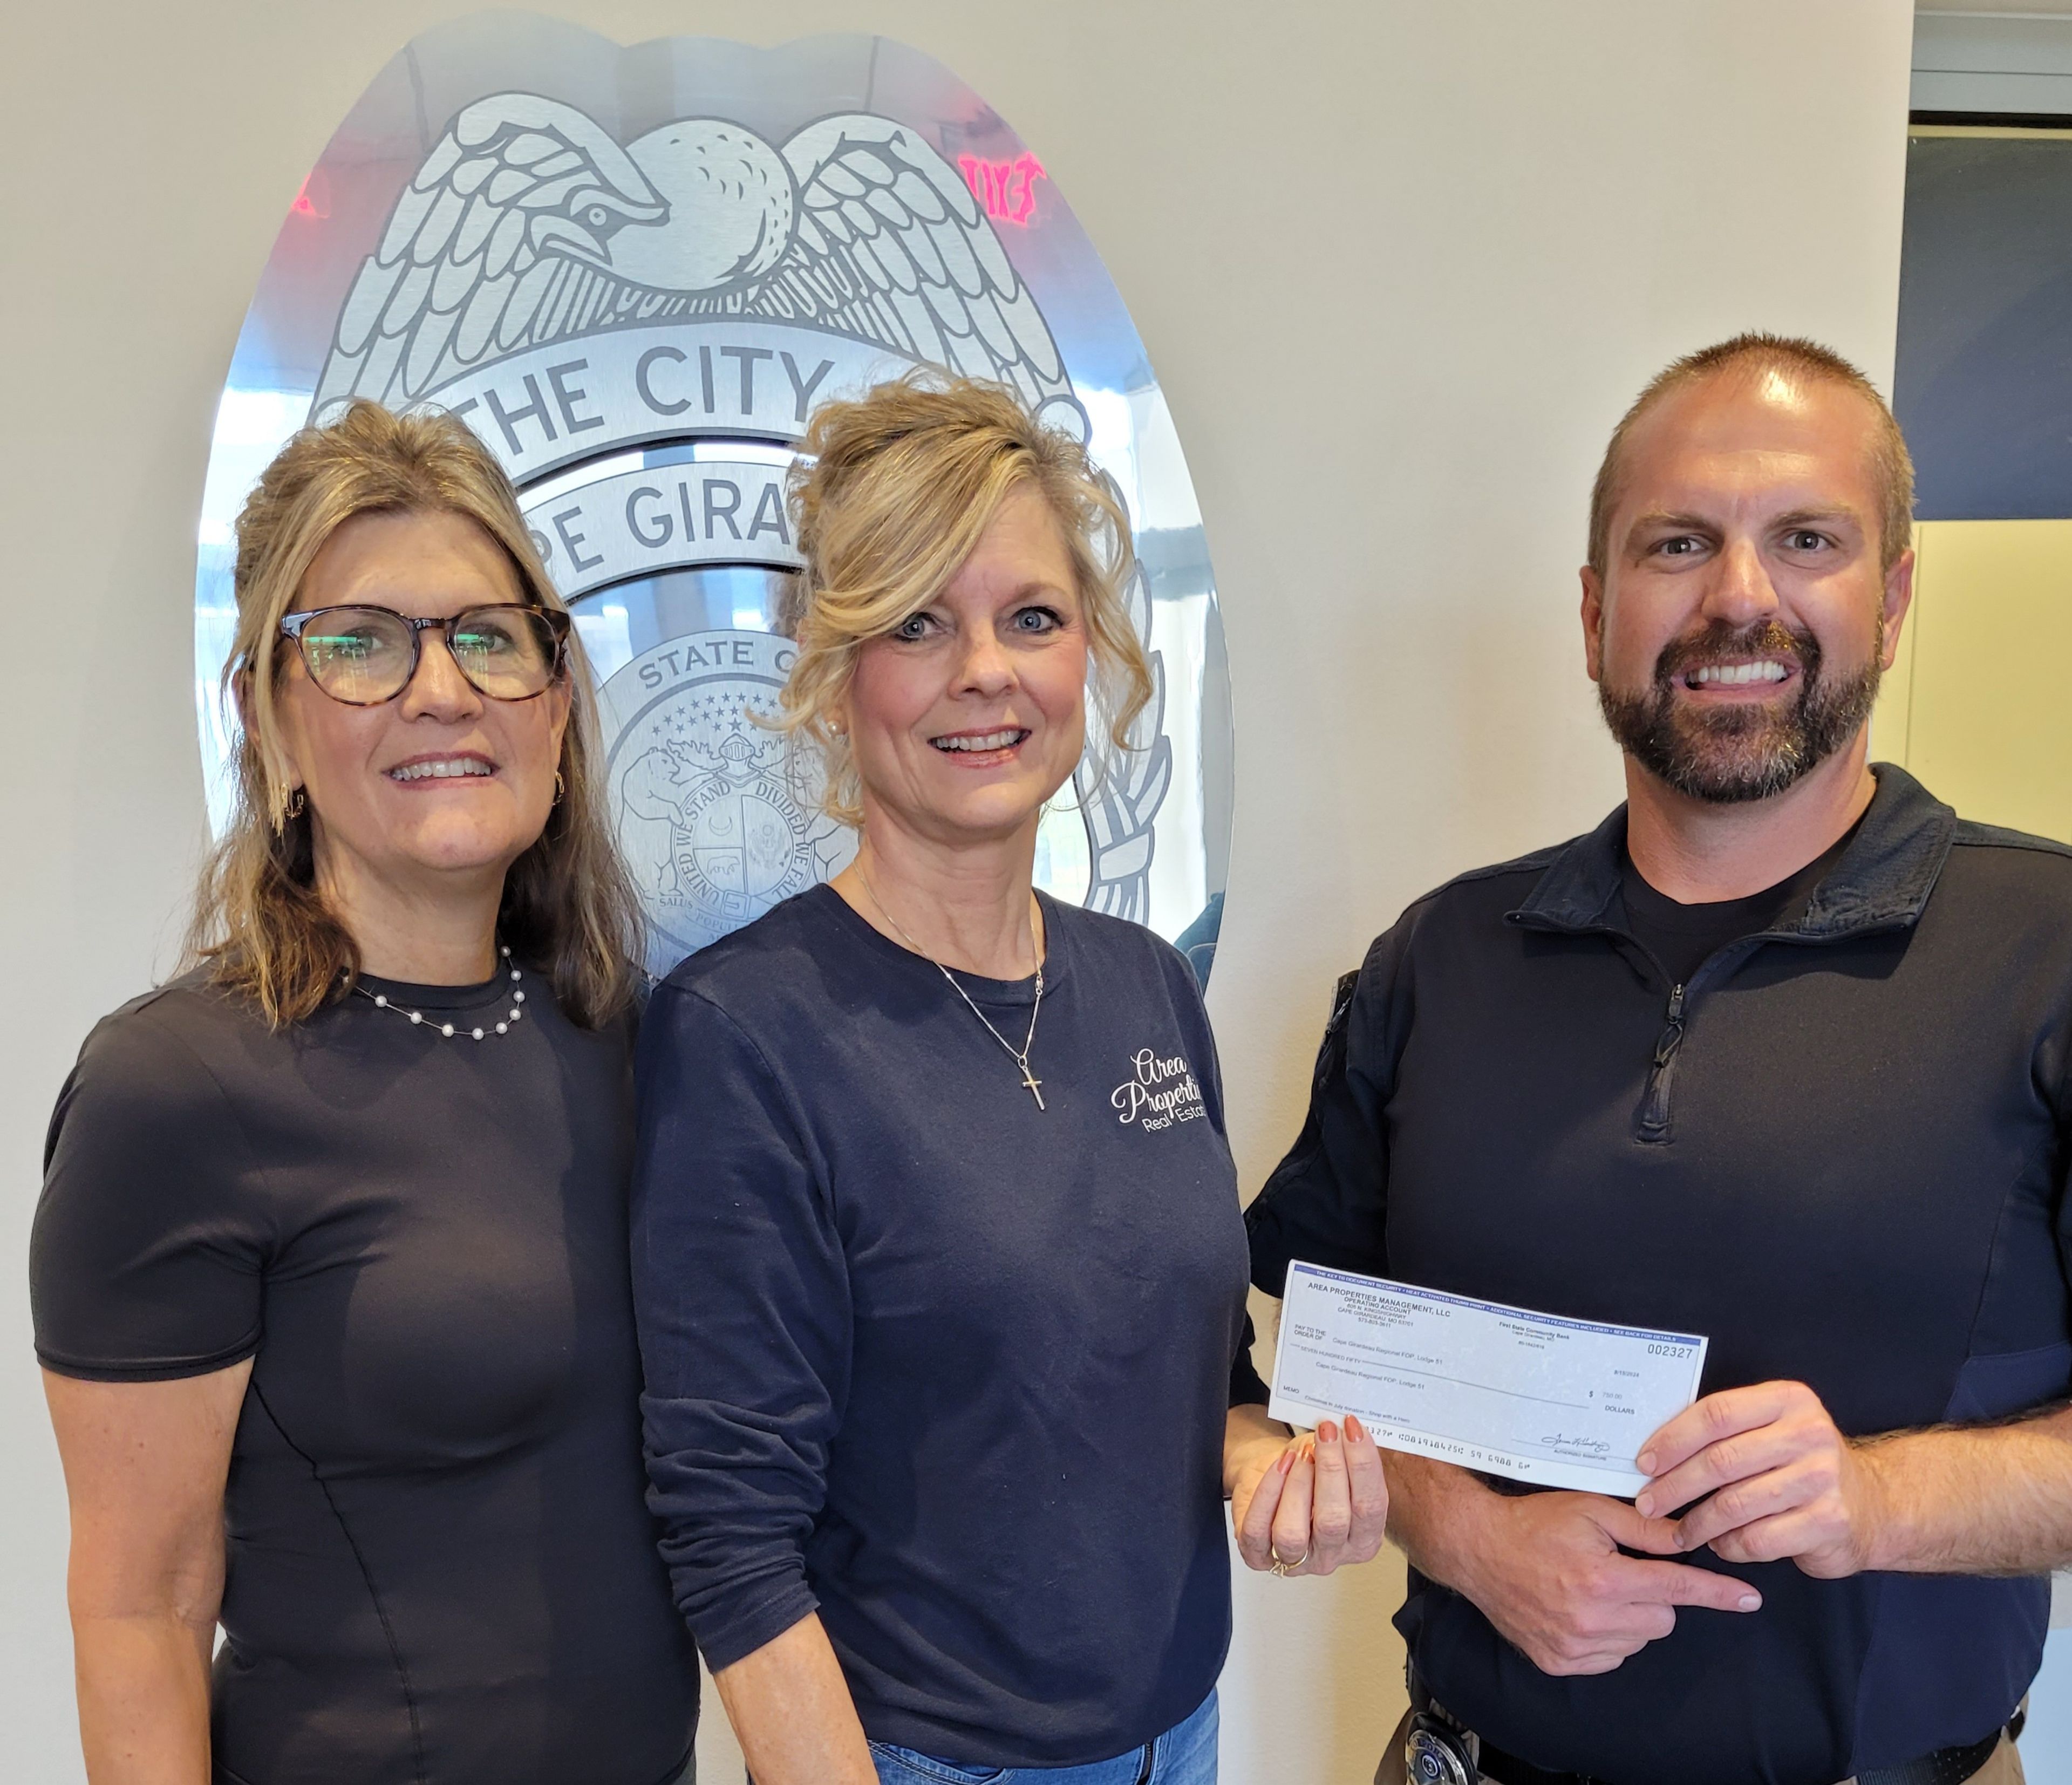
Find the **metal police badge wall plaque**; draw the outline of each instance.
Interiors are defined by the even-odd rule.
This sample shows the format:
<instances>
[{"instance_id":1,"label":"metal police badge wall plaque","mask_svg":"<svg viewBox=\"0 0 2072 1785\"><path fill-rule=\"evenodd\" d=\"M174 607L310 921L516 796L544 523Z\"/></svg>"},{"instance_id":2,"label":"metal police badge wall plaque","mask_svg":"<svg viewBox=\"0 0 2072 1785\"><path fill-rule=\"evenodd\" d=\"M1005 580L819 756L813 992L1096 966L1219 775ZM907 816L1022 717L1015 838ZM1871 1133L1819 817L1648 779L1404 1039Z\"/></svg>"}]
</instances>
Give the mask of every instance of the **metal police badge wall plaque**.
<instances>
[{"instance_id":1,"label":"metal police badge wall plaque","mask_svg":"<svg viewBox=\"0 0 2072 1785\"><path fill-rule=\"evenodd\" d=\"M1157 693L1120 763L1087 763L1042 821L1037 877L1053 895L1145 923L1172 939L1212 940L1227 858L1231 775L1226 664L1202 523L1170 415L1120 294L1038 158L977 97L929 57L884 39L835 35L767 49L689 37L623 47L578 27L528 14L491 13L442 27L413 41L384 68L333 138L291 208L243 327L219 412L201 522L196 590L196 697L214 821L225 817L231 724L216 689L234 628L232 524L253 478L292 431L355 397L443 407L465 418L511 472L543 558L573 611L599 690L610 799L651 919L655 972L840 869L855 839L820 812L809 770L765 726L791 661L778 619L799 560L784 481L812 407L925 364L1010 384L1040 419L1083 440L1128 503L1141 558L1130 615L1152 652Z\"/></svg>"}]
</instances>

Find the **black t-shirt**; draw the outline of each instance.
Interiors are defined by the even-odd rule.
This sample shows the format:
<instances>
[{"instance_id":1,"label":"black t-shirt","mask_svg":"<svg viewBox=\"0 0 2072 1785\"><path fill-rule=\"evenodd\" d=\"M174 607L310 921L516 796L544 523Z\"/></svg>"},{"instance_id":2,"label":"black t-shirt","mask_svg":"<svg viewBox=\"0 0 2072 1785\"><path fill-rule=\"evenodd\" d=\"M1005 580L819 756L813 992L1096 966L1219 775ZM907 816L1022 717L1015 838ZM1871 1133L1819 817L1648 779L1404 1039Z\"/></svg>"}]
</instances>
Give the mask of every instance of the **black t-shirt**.
<instances>
[{"instance_id":1,"label":"black t-shirt","mask_svg":"<svg viewBox=\"0 0 2072 1785\"><path fill-rule=\"evenodd\" d=\"M1824 853L1793 874L1753 895L1729 900L1683 903L1658 890L1645 879L1626 851L1622 850L1621 893L1631 933L1663 969L1671 985L1688 985L1704 961L1733 942L1770 930L1800 912L1856 833L1854 826Z\"/></svg>"},{"instance_id":2,"label":"black t-shirt","mask_svg":"<svg viewBox=\"0 0 2072 1785\"><path fill-rule=\"evenodd\" d=\"M356 994L281 1033L195 975L138 1000L96 1027L57 1104L31 1251L38 1355L51 1371L97 1380L149 1381L210 1372L254 1358L225 1489L228 1569L213 1695L218 1785L659 1785L684 1762L696 1717L696 1663L670 1600L643 1497L625 1223L631 1141L631 1021L589 1033L562 1017L543 977L524 974L524 1019L504 1037L446 1039ZM363 983L466 1027L501 1016L511 988L502 976L474 989Z\"/></svg>"},{"instance_id":3,"label":"black t-shirt","mask_svg":"<svg viewBox=\"0 0 2072 1785\"><path fill-rule=\"evenodd\" d=\"M969 1766L1057 1767L1100 1761L1140 1746L1196 1710L1216 1680L1230 1634L1230 1580L1220 1465L1228 1379L1244 1309L1247 1253L1210 1028L1190 972L1179 953L1139 925L1046 900L1046 986L1030 1059L1046 1107L1039 1111L1013 1063L931 964L881 936L830 887L805 892L680 966L656 994L643 1027L633 1236L652 1474L678 1598L711 1666L725 1668L818 1608L869 1736ZM1031 1022L1032 984L960 977L998 1031L1020 1047Z\"/></svg>"}]
</instances>

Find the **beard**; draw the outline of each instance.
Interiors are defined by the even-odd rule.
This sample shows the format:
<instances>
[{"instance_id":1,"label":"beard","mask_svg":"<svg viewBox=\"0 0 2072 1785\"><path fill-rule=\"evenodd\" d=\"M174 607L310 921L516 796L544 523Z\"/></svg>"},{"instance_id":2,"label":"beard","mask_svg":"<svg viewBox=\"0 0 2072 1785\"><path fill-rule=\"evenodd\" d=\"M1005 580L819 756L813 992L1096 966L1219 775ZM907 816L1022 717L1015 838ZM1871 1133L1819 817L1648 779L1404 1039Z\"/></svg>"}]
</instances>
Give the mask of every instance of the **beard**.
<instances>
[{"instance_id":1,"label":"beard","mask_svg":"<svg viewBox=\"0 0 2072 1785\"><path fill-rule=\"evenodd\" d=\"M1827 673L1817 640L1772 621L1738 629L1716 619L1696 635L1671 643L1658 658L1652 687L1640 693L1614 690L1607 681L1599 681L1599 705L1620 747L1674 790L1708 804L1735 804L1768 798L1786 790L1852 739L1872 713L1881 676L1882 616L1876 645L1864 668L1844 677ZM1800 676L1794 697L1781 703L1737 705L1708 712L1692 711L1678 699L1684 676L1698 665L1728 656L1781 656L1797 660Z\"/></svg>"}]
</instances>

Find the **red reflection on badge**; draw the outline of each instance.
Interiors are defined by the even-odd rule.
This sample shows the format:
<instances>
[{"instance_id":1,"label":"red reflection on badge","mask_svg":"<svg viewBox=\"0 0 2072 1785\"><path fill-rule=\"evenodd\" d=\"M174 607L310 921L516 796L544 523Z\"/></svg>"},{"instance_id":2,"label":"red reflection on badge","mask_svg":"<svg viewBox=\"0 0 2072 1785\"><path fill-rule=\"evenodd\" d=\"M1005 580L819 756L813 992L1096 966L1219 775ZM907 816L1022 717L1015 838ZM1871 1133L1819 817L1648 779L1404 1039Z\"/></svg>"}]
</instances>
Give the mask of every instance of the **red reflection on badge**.
<instances>
[{"instance_id":1,"label":"red reflection on badge","mask_svg":"<svg viewBox=\"0 0 2072 1785\"><path fill-rule=\"evenodd\" d=\"M1012 162L995 162L967 154L958 157L958 165L975 197L991 219L1025 227L1034 219L1036 202L1034 183L1046 172L1033 154L1025 152Z\"/></svg>"},{"instance_id":2,"label":"red reflection on badge","mask_svg":"<svg viewBox=\"0 0 2072 1785\"><path fill-rule=\"evenodd\" d=\"M319 170L314 170L306 177L290 208L291 214L300 216L322 219L330 216L328 183Z\"/></svg>"}]
</instances>

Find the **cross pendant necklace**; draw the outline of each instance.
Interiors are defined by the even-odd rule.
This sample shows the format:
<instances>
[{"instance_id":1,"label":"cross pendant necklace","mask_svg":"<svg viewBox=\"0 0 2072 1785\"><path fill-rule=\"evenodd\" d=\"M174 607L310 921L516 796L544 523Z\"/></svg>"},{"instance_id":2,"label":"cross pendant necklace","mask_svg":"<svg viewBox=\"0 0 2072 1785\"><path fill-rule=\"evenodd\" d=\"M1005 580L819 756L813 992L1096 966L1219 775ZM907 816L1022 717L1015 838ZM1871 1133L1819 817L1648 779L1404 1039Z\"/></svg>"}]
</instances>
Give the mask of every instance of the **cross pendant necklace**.
<instances>
[{"instance_id":1,"label":"cross pendant necklace","mask_svg":"<svg viewBox=\"0 0 2072 1785\"><path fill-rule=\"evenodd\" d=\"M1039 1112L1048 1112L1039 1088L1042 1082L1033 1074L1029 1059L1044 992L1044 976L1041 960L1038 960L1034 977L1034 997L1028 1034L1019 1051L1000 1032L946 966L919 947L890 914L858 863L857 877L876 908L911 951L931 962L1021 1071L1023 1088L1030 1092ZM1032 955L1035 951L1033 919L1031 928Z\"/></svg>"}]
</instances>

